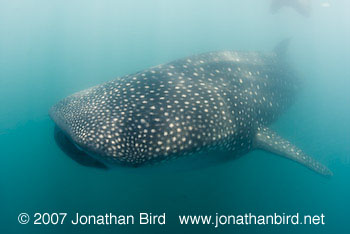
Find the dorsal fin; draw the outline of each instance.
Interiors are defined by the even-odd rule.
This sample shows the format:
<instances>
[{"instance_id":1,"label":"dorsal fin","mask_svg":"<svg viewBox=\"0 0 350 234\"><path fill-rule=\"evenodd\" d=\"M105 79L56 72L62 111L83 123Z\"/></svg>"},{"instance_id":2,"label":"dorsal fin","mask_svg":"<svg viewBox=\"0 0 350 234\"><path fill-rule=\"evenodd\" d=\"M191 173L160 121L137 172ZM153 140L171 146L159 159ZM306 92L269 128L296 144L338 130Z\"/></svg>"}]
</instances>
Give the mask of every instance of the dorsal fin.
<instances>
[{"instance_id":1,"label":"dorsal fin","mask_svg":"<svg viewBox=\"0 0 350 234\"><path fill-rule=\"evenodd\" d=\"M332 176L333 174L328 168L308 155L288 141L279 136L274 132L269 129L264 127L265 128L260 128L256 135L254 144L256 148L262 149L276 154L287 158L297 162L303 165L316 172L325 176Z\"/></svg>"},{"instance_id":2,"label":"dorsal fin","mask_svg":"<svg viewBox=\"0 0 350 234\"><path fill-rule=\"evenodd\" d=\"M289 38L286 38L281 41L275 46L274 51L278 57L280 57L284 58L286 56L288 49L291 39L291 37L287 37Z\"/></svg>"}]
</instances>

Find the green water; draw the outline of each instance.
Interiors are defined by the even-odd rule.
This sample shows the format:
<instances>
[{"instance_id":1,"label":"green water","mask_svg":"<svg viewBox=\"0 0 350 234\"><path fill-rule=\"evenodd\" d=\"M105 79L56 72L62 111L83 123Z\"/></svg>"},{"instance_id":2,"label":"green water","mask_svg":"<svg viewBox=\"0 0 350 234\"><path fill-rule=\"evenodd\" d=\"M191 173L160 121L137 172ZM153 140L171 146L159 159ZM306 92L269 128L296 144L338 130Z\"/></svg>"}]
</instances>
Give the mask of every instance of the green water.
<instances>
[{"instance_id":1,"label":"green water","mask_svg":"<svg viewBox=\"0 0 350 234\"><path fill-rule=\"evenodd\" d=\"M330 7L321 7L325 1L314 1L311 17L306 18L287 8L274 15L269 14L269 1L190 0L108 1L36 1L0 0L0 233L227 233L350 233L350 183L350 109L349 74L350 4L346 1L329 1ZM122 170L104 171L83 167L66 156L57 146L53 137L53 123L48 116L49 107L65 96L108 80L175 59L201 52L227 49L244 50L271 50L280 40L291 36L292 41L289 52L290 61L298 72L303 85L295 104L274 123L272 128L329 167L335 173L331 179L320 176L295 163L267 152L255 151L223 165L192 171L162 174L152 173L135 173ZM178 215L253 214L271 214L275 213L325 215L325 225L226 225L215 228L211 225L179 225ZM33 225L33 214L66 212L71 219L76 212L83 214L133 214L136 218L141 211L156 214L166 213L166 225L96 225L74 226L66 222L62 225ZM30 223L21 225L16 218L23 212L28 213L31 219Z\"/></svg>"}]
</instances>

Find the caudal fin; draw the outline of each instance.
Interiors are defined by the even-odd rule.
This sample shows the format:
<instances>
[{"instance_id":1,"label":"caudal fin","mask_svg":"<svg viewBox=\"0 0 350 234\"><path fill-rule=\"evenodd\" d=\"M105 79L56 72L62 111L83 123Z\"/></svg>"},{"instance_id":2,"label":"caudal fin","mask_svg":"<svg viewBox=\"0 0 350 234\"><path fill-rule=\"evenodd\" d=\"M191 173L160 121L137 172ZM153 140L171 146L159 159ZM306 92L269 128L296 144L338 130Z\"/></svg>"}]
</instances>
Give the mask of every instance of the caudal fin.
<instances>
[{"instance_id":1,"label":"caudal fin","mask_svg":"<svg viewBox=\"0 0 350 234\"><path fill-rule=\"evenodd\" d=\"M333 175L332 171L322 164L306 154L300 149L295 146L288 141L279 136L274 132L267 128L260 128L256 135L255 140L255 147L261 149L274 153L297 162L318 173L325 176L331 176Z\"/></svg>"}]
</instances>

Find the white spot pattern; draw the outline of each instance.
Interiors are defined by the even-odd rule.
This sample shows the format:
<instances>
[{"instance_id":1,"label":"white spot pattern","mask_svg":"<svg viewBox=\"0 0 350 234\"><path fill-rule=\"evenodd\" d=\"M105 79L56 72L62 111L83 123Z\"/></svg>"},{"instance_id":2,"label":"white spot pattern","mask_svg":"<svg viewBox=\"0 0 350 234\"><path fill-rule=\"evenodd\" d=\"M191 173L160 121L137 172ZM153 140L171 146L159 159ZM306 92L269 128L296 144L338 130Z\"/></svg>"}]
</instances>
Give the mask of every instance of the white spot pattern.
<instances>
[{"instance_id":1,"label":"white spot pattern","mask_svg":"<svg viewBox=\"0 0 350 234\"><path fill-rule=\"evenodd\" d=\"M217 150L232 151L237 155L248 151L252 146L252 139L258 127L269 123L290 103L293 98L295 87L292 77L286 76L283 69L278 69L276 56L249 52L222 51L203 54L175 61L171 63L154 67L132 75L125 76L67 97L53 107L50 114L58 126L62 129L87 152L100 157L104 162L135 166L161 161L206 150Z\"/></svg>"}]
</instances>

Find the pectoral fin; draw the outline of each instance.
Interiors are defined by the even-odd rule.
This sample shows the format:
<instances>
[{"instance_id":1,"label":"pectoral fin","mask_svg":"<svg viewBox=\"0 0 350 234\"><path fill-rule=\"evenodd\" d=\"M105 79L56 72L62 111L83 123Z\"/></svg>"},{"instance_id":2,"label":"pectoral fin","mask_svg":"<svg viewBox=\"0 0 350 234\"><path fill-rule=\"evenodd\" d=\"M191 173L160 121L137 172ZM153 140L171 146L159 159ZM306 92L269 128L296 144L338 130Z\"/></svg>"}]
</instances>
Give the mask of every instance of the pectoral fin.
<instances>
[{"instance_id":1,"label":"pectoral fin","mask_svg":"<svg viewBox=\"0 0 350 234\"><path fill-rule=\"evenodd\" d=\"M316 172L325 176L332 176L333 174L328 168L311 157L306 154L301 150L292 144L288 141L279 136L271 130L267 128L260 128L256 135L254 144L255 148L262 149L276 154L287 158L297 162L303 165Z\"/></svg>"}]
</instances>

